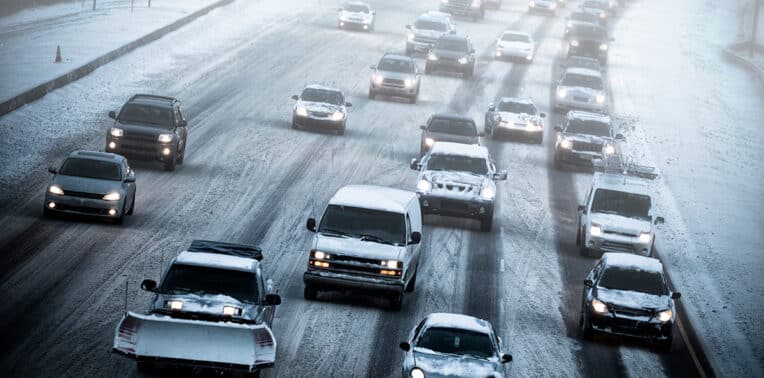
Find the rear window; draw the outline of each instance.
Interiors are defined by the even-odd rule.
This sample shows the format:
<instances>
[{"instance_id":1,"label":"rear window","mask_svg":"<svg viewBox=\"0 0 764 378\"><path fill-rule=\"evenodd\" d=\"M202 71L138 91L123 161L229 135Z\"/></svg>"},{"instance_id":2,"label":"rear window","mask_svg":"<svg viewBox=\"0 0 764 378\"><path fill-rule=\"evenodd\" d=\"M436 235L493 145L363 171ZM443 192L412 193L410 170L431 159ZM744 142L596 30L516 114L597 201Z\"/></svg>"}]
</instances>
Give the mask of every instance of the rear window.
<instances>
[{"instance_id":1,"label":"rear window","mask_svg":"<svg viewBox=\"0 0 764 378\"><path fill-rule=\"evenodd\" d=\"M467 41L462 39L441 39L437 41L436 48L449 51L460 51L467 52L469 48L469 45Z\"/></svg>"},{"instance_id":2,"label":"rear window","mask_svg":"<svg viewBox=\"0 0 764 378\"><path fill-rule=\"evenodd\" d=\"M600 77L594 76L575 74L566 74L563 79L561 83L563 86L578 87L582 87L589 88L597 90L602 90L602 81Z\"/></svg>"},{"instance_id":3,"label":"rear window","mask_svg":"<svg viewBox=\"0 0 764 378\"><path fill-rule=\"evenodd\" d=\"M606 31L602 28L596 26L588 25L575 25L570 29L570 34L572 38L577 38L599 40L606 40Z\"/></svg>"},{"instance_id":4,"label":"rear window","mask_svg":"<svg viewBox=\"0 0 764 378\"><path fill-rule=\"evenodd\" d=\"M148 124L165 128L172 128L174 124L173 110L169 107L160 107L142 104L137 104L127 103L122 109L118 118L120 122L131 123Z\"/></svg>"},{"instance_id":5,"label":"rear window","mask_svg":"<svg viewBox=\"0 0 764 378\"><path fill-rule=\"evenodd\" d=\"M575 12L570 15L570 20L586 22L595 23L597 23L599 19L597 15L591 13L585 12Z\"/></svg>"},{"instance_id":6,"label":"rear window","mask_svg":"<svg viewBox=\"0 0 764 378\"><path fill-rule=\"evenodd\" d=\"M470 121L447 119L436 119L431 120L429 127L429 131L434 132L445 133L463 136L475 137L478 133L474 122Z\"/></svg>"},{"instance_id":7,"label":"rear window","mask_svg":"<svg viewBox=\"0 0 764 378\"><path fill-rule=\"evenodd\" d=\"M566 64L567 68L582 68L591 69L597 71L601 71L601 66L597 60L583 57L572 57L567 60Z\"/></svg>"},{"instance_id":8,"label":"rear window","mask_svg":"<svg viewBox=\"0 0 764 378\"><path fill-rule=\"evenodd\" d=\"M63 175L99 179L105 180L122 181L121 166L114 162L90 159L76 158L67 158L58 172Z\"/></svg>"},{"instance_id":9,"label":"rear window","mask_svg":"<svg viewBox=\"0 0 764 378\"><path fill-rule=\"evenodd\" d=\"M366 5L358 4L348 4L343 7L343 10L350 12L352 12L369 13L369 9Z\"/></svg>"}]
</instances>

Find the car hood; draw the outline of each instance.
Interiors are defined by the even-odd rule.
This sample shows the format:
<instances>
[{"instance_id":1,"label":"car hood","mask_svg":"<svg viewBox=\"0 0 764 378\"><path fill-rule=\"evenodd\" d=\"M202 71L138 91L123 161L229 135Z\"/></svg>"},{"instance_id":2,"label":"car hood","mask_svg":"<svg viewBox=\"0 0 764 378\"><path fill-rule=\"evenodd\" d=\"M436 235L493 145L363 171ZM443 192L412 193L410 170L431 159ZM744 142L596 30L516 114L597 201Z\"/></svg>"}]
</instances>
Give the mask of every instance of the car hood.
<instances>
[{"instance_id":1,"label":"car hood","mask_svg":"<svg viewBox=\"0 0 764 378\"><path fill-rule=\"evenodd\" d=\"M171 129L163 126L135 123L128 123L116 121L114 127L119 128L125 130L131 134L154 135L158 137L158 135L163 134L168 134L173 132Z\"/></svg>"},{"instance_id":2,"label":"car hood","mask_svg":"<svg viewBox=\"0 0 764 378\"><path fill-rule=\"evenodd\" d=\"M436 141L445 142L451 142L467 144L479 144L479 136L468 136L453 134L437 132L426 131L423 133L425 137L430 137Z\"/></svg>"},{"instance_id":3,"label":"car hood","mask_svg":"<svg viewBox=\"0 0 764 378\"><path fill-rule=\"evenodd\" d=\"M579 96L585 96L589 97L604 93L602 91L586 87L575 86L571 86L559 85L557 90L564 89L568 95Z\"/></svg>"},{"instance_id":4,"label":"car hood","mask_svg":"<svg viewBox=\"0 0 764 378\"><path fill-rule=\"evenodd\" d=\"M464 57L468 55L468 53L463 51L446 50L440 49L433 49L432 52L434 54L439 58L445 58L456 59Z\"/></svg>"},{"instance_id":5,"label":"car hood","mask_svg":"<svg viewBox=\"0 0 764 378\"><path fill-rule=\"evenodd\" d=\"M598 287L596 293L597 300L598 299L606 304L618 307L633 309L658 311L670 308L670 297L666 295L655 295L634 291L609 289Z\"/></svg>"},{"instance_id":6,"label":"car hood","mask_svg":"<svg viewBox=\"0 0 764 378\"><path fill-rule=\"evenodd\" d=\"M339 16L345 18L349 18L366 19L371 18L371 14L360 12L343 11L345 10L341 11Z\"/></svg>"},{"instance_id":7,"label":"car hood","mask_svg":"<svg viewBox=\"0 0 764 378\"><path fill-rule=\"evenodd\" d=\"M533 48L532 44L527 42L511 41L497 41L497 46L498 46L502 48L508 48L520 50L529 50Z\"/></svg>"},{"instance_id":8,"label":"car hood","mask_svg":"<svg viewBox=\"0 0 764 378\"><path fill-rule=\"evenodd\" d=\"M117 191L121 192L123 188L122 182L120 181L106 180L57 174L53 179L51 183L59 186L63 189L65 194L67 190L87 193L100 194L105 194L113 191Z\"/></svg>"},{"instance_id":9,"label":"car hood","mask_svg":"<svg viewBox=\"0 0 764 378\"><path fill-rule=\"evenodd\" d=\"M427 170L422 173L422 177L434 184L453 185L459 185L469 187L481 188L488 179L484 176L466 172L450 171L435 171Z\"/></svg>"},{"instance_id":10,"label":"car hood","mask_svg":"<svg viewBox=\"0 0 764 378\"><path fill-rule=\"evenodd\" d=\"M465 356L442 354L422 348L416 348L413 352L414 362L415 367L422 369L428 378L443 377L504 377L500 362Z\"/></svg>"},{"instance_id":11,"label":"car hood","mask_svg":"<svg viewBox=\"0 0 764 378\"><path fill-rule=\"evenodd\" d=\"M590 217L591 223L595 223L601 226L603 232L614 232L633 235L639 235L642 231L649 232L651 229L651 222L647 220L633 218L622 216L615 214L592 213Z\"/></svg>"},{"instance_id":12,"label":"car hood","mask_svg":"<svg viewBox=\"0 0 764 378\"><path fill-rule=\"evenodd\" d=\"M300 101L296 104L299 106L304 106L309 112L324 113L332 113L336 111L344 112L344 108L343 106L326 103L305 101Z\"/></svg>"},{"instance_id":13,"label":"car hood","mask_svg":"<svg viewBox=\"0 0 764 378\"><path fill-rule=\"evenodd\" d=\"M377 70L377 74L378 74L385 78L401 80L410 79L414 79L415 75L414 73L410 73L400 72L389 71Z\"/></svg>"},{"instance_id":14,"label":"car hood","mask_svg":"<svg viewBox=\"0 0 764 378\"><path fill-rule=\"evenodd\" d=\"M165 294L158 294L153 305L153 310L166 312L165 305L165 301L175 300L179 300L183 302L182 309L179 311L180 315L185 314L207 315L213 317L222 317L224 306L232 306L241 308L242 312L241 318L249 320L253 320L257 317L260 305L244 303L230 296L219 294L202 294L204 295L192 294L175 295Z\"/></svg>"},{"instance_id":15,"label":"car hood","mask_svg":"<svg viewBox=\"0 0 764 378\"><path fill-rule=\"evenodd\" d=\"M612 138L606 137L602 137L584 134L563 132L561 135L563 138L573 141L582 142L594 144L603 144L608 141L612 140Z\"/></svg>"},{"instance_id":16,"label":"car hood","mask_svg":"<svg viewBox=\"0 0 764 378\"><path fill-rule=\"evenodd\" d=\"M317 234L314 239L313 245L313 249L320 250L332 254L336 254L363 258L385 260L402 260L406 247L361 240L356 238L348 237L336 237Z\"/></svg>"},{"instance_id":17,"label":"car hood","mask_svg":"<svg viewBox=\"0 0 764 378\"><path fill-rule=\"evenodd\" d=\"M498 112L499 116L502 121L513 123L526 123L529 121L533 120L535 124L540 124L541 119L537 116L524 113Z\"/></svg>"}]
</instances>

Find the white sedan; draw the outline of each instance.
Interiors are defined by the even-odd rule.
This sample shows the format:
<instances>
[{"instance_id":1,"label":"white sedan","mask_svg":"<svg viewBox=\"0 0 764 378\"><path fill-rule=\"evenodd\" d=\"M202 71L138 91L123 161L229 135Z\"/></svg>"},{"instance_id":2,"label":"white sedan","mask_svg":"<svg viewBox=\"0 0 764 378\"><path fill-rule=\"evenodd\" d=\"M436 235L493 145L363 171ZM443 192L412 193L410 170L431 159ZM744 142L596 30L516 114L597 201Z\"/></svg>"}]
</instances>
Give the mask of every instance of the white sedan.
<instances>
[{"instance_id":1,"label":"white sedan","mask_svg":"<svg viewBox=\"0 0 764 378\"><path fill-rule=\"evenodd\" d=\"M496 42L496 46L495 55L496 59L512 58L521 60L529 63L533 61L536 49L535 42L530 34L523 32L509 30L502 33L501 37Z\"/></svg>"}]
</instances>

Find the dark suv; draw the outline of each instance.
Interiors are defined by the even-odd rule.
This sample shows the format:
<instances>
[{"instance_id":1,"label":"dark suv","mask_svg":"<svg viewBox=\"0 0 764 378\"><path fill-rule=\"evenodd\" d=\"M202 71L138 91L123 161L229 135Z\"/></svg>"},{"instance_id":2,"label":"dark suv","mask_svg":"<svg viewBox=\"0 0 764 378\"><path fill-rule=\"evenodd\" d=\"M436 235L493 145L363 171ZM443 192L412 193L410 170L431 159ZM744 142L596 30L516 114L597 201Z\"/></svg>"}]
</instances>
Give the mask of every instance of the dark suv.
<instances>
[{"instance_id":1,"label":"dark suv","mask_svg":"<svg viewBox=\"0 0 764 378\"><path fill-rule=\"evenodd\" d=\"M466 144L479 145L479 138L481 135L477 130L474 120L468 117L461 116L454 114L435 114L430 117L425 125L421 125L420 157L427 153L434 143L438 141L443 142L450 142Z\"/></svg>"},{"instance_id":2,"label":"dark suv","mask_svg":"<svg viewBox=\"0 0 764 378\"><path fill-rule=\"evenodd\" d=\"M115 119L115 123L107 133L106 142L106 151L139 160L158 160L162 162L165 170L173 171L177 164L182 164L185 156L185 150L187 139L187 122L180 101L175 98L144 94L138 94L131 97L123 106L118 114L113 111L109 111L109 117Z\"/></svg>"},{"instance_id":3,"label":"dark suv","mask_svg":"<svg viewBox=\"0 0 764 378\"><path fill-rule=\"evenodd\" d=\"M608 56L609 43L612 39L608 37L607 30L601 26L585 23L583 24L574 24L568 30L567 38L569 42L568 56L583 56L597 58L601 63L606 64Z\"/></svg>"},{"instance_id":4,"label":"dark suv","mask_svg":"<svg viewBox=\"0 0 764 378\"><path fill-rule=\"evenodd\" d=\"M435 71L442 70L456 71L462 74L464 78L470 78L474 75L475 63L475 50L471 41L468 37L451 34L447 34L440 37L428 54L424 72L428 74Z\"/></svg>"}]
</instances>

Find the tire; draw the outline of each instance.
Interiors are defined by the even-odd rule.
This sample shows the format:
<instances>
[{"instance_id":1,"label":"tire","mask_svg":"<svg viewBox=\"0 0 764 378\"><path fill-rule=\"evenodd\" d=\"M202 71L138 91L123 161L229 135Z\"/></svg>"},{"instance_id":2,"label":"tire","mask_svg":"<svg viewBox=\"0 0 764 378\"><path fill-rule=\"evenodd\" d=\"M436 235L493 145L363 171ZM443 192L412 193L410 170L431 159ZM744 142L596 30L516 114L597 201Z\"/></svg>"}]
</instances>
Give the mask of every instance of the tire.
<instances>
[{"instance_id":1,"label":"tire","mask_svg":"<svg viewBox=\"0 0 764 378\"><path fill-rule=\"evenodd\" d=\"M182 165L184 161L185 155L185 149L186 147L184 143L182 151L179 153L177 159L176 157L177 163L177 164Z\"/></svg>"},{"instance_id":2,"label":"tire","mask_svg":"<svg viewBox=\"0 0 764 378\"><path fill-rule=\"evenodd\" d=\"M314 286L306 285L304 288L304 299L307 300L316 300L317 296L317 290Z\"/></svg>"},{"instance_id":3,"label":"tire","mask_svg":"<svg viewBox=\"0 0 764 378\"><path fill-rule=\"evenodd\" d=\"M43 217L46 218L52 218L54 214L53 213L53 212L48 209L46 205L43 209Z\"/></svg>"},{"instance_id":4,"label":"tire","mask_svg":"<svg viewBox=\"0 0 764 378\"><path fill-rule=\"evenodd\" d=\"M409 48L408 45L407 45L405 49L405 55L408 56L414 55L413 54L413 49Z\"/></svg>"},{"instance_id":5,"label":"tire","mask_svg":"<svg viewBox=\"0 0 764 378\"><path fill-rule=\"evenodd\" d=\"M543 143L543 135L541 134L534 139L534 140L536 144L542 145Z\"/></svg>"},{"instance_id":6,"label":"tire","mask_svg":"<svg viewBox=\"0 0 764 378\"><path fill-rule=\"evenodd\" d=\"M473 77L474 73L474 66L472 66L469 70L465 70L463 73L463 77L466 79L470 79Z\"/></svg>"},{"instance_id":7,"label":"tire","mask_svg":"<svg viewBox=\"0 0 764 378\"><path fill-rule=\"evenodd\" d=\"M165 161L164 164L164 170L167 171L174 171L176 167L176 156L173 156L169 161Z\"/></svg>"},{"instance_id":8,"label":"tire","mask_svg":"<svg viewBox=\"0 0 764 378\"><path fill-rule=\"evenodd\" d=\"M135 193L131 203L129 211L125 212L126 215L128 215L132 216L134 212L135 200Z\"/></svg>"},{"instance_id":9,"label":"tire","mask_svg":"<svg viewBox=\"0 0 764 378\"><path fill-rule=\"evenodd\" d=\"M555 169L560 170L564 167L563 166L562 162L556 154L555 153L554 159L554 163L553 161L554 167ZM577 237L577 241L581 241L580 240L580 234L578 234ZM577 245L579 245L578 242L577 243Z\"/></svg>"},{"instance_id":10,"label":"tire","mask_svg":"<svg viewBox=\"0 0 764 378\"><path fill-rule=\"evenodd\" d=\"M416 94L409 97L409 103L411 104L415 104L417 101L418 94Z\"/></svg>"},{"instance_id":11,"label":"tire","mask_svg":"<svg viewBox=\"0 0 764 378\"><path fill-rule=\"evenodd\" d=\"M415 288L417 275L417 271L415 271L413 276L411 280L410 280L408 284L405 288L405 292L413 292ZM417 269L418 271L418 266Z\"/></svg>"},{"instance_id":12,"label":"tire","mask_svg":"<svg viewBox=\"0 0 764 378\"><path fill-rule=\"evenodd\" d=\"M487 217L480 220L480 231L483 232L491 232L492 230L492 224L493 220L492 213L490 217Z\"/></svg>"},{"instance_id":13,"label":"tire","mask_svg":"<svg viewBox=\"0 0 764 378\"><path fill-rule=\"evenodd\" d=\"M590 322L584 315L582 311L579 325L580 323L580 330L582 338L586 340L591 340L593 339L594 331L592 327Z\"/></svg>"},{"instance_id":14,"label":"tire","mask_svg":"<svg viewBox=\"0 0 764 378\"><path fill-rule=\"evenodd\" d=\"M342 136L345 134L345 130L344 125L341 129L337 130L337 135Z\"/></svg>"},{"instance_id":15,"label":"tire","mask_svg":"<svg viewBox=\"0 0 764 378\"><path fill-rule=\"evenodd\" d=\"M369 99L374 100L376 96L376 94L371 90L369 90L368 97Z\"/></svg>"},{"instance_id":16,"label":"tire","mask_svg":"<svg viewBox=\"0 0 764 378\"><path fill-rule=\"evenodd\" d=\"M666 340L657 340L656 342L658 350L663 353L668 353L671 351L673 343L673 332L670 332Z\"/></svg>"},{"instance_id":17,"label":"tire","mask_svg":"<svg viewBox=\"0 0 764 378\"><path fill-rule=\"evenodd\" d=\"M144 373L153 373L156 368L154 363L150 361L138 360L136 362L136 367L139 372Z\"/></svg>"},{"instance_id":18,"label":"tire","mask_svg":"<svg viewBox=\"0 0 764 378\"><path fill-rule=\"evenodd\" d=\"M291 125L291 128L295 130L299 129L299 127L294 120L293 118Z\"/></svg>"},{"instance_id":19,"label":"tire","mask_svg":"<svg viewBox=\"0 0 764 378\"><path fill-rule=\"evenodd\" d=\"M400 311L402 307L403 298L403 294L395 292L389 295L389 306L391 310L396 311Z\"/></svg>"},{"instance_id":20,"label":"tire","mask_svg":"<svg viewBox=\"0 0 764 378\"><path fill-rule=\"evenodd\" d=\"M480 18L480 15L478 14L473 14L471 18L473 22L478 22Z\"/></svg>"},{"instance_id":21,"label":"tire","mask_svg":"<svg viewBox=\"0 0 764 378\"><path fill-rule=\"evenodd\" d=\"M584 234L583 233L580 237L579 250L580 248L580 255L584 257L589 257L590 253L589 249L585 246L586 239Z\"/></svg>"},{"instance_id":22,"label":"tire","mask_svg":"<svg viewBox=\"0 0 764 378\"><path fill-rule=\"evenodd\" d=\"M426 62L425 67L425 74L431 74L433 70L432 71L432 67L428 64Z\"/></svg>"}]
</instances>

